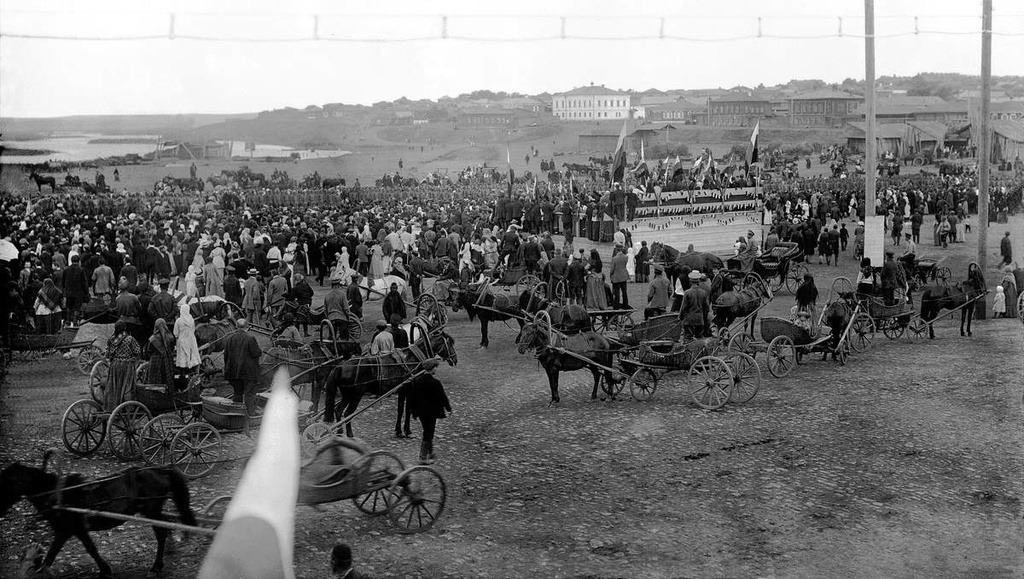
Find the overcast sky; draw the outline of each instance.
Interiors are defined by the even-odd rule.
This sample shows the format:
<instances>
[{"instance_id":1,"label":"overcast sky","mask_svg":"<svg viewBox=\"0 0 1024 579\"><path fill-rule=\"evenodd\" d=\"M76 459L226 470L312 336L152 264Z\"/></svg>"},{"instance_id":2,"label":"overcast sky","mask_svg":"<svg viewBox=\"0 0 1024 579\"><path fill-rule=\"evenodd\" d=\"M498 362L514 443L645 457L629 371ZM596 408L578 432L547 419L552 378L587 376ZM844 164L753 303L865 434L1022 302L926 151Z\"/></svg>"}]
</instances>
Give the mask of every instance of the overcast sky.
<instances>
[{"instance_id":1,"label":"overcast sky","mask_svg":"<svg viewBox=\"0 0 1024 579\"><path fill-rule=\"evenodd\" d=\"M844 35L864 34L863 0L829 0L610 1L522 0L515 2L387 0L341 2L312 0L227 2L220 0L147 1L123 0L0 0L0 116L14 117L86 114L251 112L278 107L337 102L368 104L400 97L433 98L481 89L528 93L562 91L591 82L617 88L695 88L770 85L796 78L819 78L832 82L864 77L864 39L838 35L841 16ZM879 36L915 30L938 30L961 33L878 38L876 75L912 75L923 71L980 73L980 35L962 33L980 30L981 0L880 0L876 2L876 31ZM995 31L1018 35L993 37L993 75L1024 74L1024 4L1019 0L995 0ZM319 14L320 37L389 39L422 38L411 42L215 42L166 38L172 12L177 35L256 38L307 38L313 35L313 14ZM155 35L162 39L120 42L13 38L14 34L93 37ZM450 37L501 39L561 36L563 21L566 35L598 39L484 42ZM710 39L705 41L657 40L661 34ZM720 39L758 34L758 15L763 37L728 41ZM778 39L769 36L827 36L820 39ZM448 15L447 40L442 40L442 14ZM648 40L609 40L609 37L648 36Z\"/></svg>"}]
</instances>

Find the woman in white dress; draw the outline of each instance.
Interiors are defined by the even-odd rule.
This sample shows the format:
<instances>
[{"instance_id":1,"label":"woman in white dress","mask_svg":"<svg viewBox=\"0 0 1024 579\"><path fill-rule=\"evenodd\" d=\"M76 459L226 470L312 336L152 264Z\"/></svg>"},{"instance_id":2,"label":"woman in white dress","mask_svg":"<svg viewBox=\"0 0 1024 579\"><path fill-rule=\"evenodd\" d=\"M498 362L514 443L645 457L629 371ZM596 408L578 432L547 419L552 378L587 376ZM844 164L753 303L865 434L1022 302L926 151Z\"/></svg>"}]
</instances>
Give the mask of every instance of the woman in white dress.
<instances>
[{"instance_id":1,"label":"woman in white dress","mask_svg":"<svg viewBox=\"0 0 1024 579\"><path fill-rule=\"evenodd\" d=\"M186 274L185 275L185 290L186 298L192 298L198 296L197 277L197 267L193 264L190 265Z\"/></svg>"},{"instance_id":2,"label":"woman in white dress","mask_svg":"<svg viewBox=\"0 0 1024 579\"><path fill-rule=\"evenodd\" d=\"M627 257L626 270L629 276L629 282L635 282L636 264L636 258L635 260L636 251L632 245L627 251Z\"/></svg>"},{"instance_id":3,"label":"woman in white dress","mask_svg":"<svg viewBox=\"0 0 1024 579\"><path fill-rule=\"evenodd\" d=\"M173 332L175 339L175 365L178 374L187 374L202 363L195 335L195 322L187 303L182 303L179 308L179 315L174 324Z\"/></svg>"}]
</instances>

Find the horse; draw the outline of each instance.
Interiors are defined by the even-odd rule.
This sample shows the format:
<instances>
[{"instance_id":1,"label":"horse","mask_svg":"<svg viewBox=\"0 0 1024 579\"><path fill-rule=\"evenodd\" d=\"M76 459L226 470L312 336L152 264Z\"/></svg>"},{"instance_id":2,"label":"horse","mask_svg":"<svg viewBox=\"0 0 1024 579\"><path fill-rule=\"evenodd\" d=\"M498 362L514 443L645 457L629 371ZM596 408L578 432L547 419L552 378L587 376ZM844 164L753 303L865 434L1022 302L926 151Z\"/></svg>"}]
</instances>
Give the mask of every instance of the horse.
<instances>
[{"instance_id":1,"label":"horse","mask_svg":"<svg viewBox=\"0 0 1024 579\"><path fill-rule=\"evenodd\" d=\"M42 469L15 462L0 472L0 517L5 516L14 504L24 498L32 504L41 517L50 524L54 537L43 563L44 568L51 566L67 540L73 536L77 537L99 568L101 577L112 577L112 569L100 555L88 532L113 529L124 524L123 520L74 513L59 509L56 505L88 509L95 509L127 515L140 514L147 519L164 520L163 509L168 497L173 501L184 524L195 526L196 522L190 503L190 495L185 477L174 469L153 467L127 469L113 476L90 482L81 474L58 475L46 472L46 464L53 451L44 454ZM164 566L163 558L168 529L153 526L157 542L156 558L150 572L160 572Z\"/></svg>"},{"instance_id":2,"label":"horse","mask_svg":"<svg viewBox=\"0 0 1024 579\"><path fill-rule=\"evenodd\" d=\"M362 276L359 282L365 301L373 301L382 300L388 292L392 283L398 284L398 293L404 296L408 283L405 279L399 276L391 275L385 275L381 278L374 279L371 286L367 276Z\"/></svg>"},{"instance_id":3,"label":"horse","mask_svg":"<svg viewBox=\"0 0 1024 579\"><path fill-rule=\"evenodd\" d=\"M840 341L843 333L849 325L853 312L853 308L847 300L840 299L828 303L825 307L822 314L822 323L829 328L831 332L830 350L834 361L836 359ZM824 351L822 359L823 361L827 359L830 351Z\"/></svg>"},{"instance_id":4,"label":"horse","mask_svg":"<svg viewBox=\"0 0 1024 579\"><path fill-rule=\"evenodd\" d=\"M440 328L431 328L425 323L416 322L412 334L419 333L408 348L400 348L390 354L359 356L342 361L332 369L326 381L325 422L330 423L335 421L337 410L341 409L342 420L355 412L363 396L370 390L379 396L402 383L420 369L422 362L437 354L451 366L456 366L458 361L453 338ZM350 421L346 426L347 436L352 437L352 427ZM341 393L341 400L336 406L335 401L339 389Z\"/></svg>"},{"instance_id":5,"label":"horse","mask_svg":"<svg viewBox=\"0 0 1024 579\"><path fill-rule=\"evenodd\" d=\"M747 317L744 327L744 333L749 333L753 337L757 314L755 314L765 301L773 299L773 294L769 286L761 277L749 273L747 279L753 280L738 290L726 291L716 294L716 287L714 283L711 298L714 325L720 328L729 328L737 318ZM724 287L724 278L723 284L717 287Z\"/></svg>"},{"instance_id":6,"label":"horse","mask_svg":"<svg viewBox=\"0 0 1024 579\"><path fill-rule=\"evenodd\" d=\"M935 336L932 321L937 318L941 310L945 309L950 310L961 308L960 336L971 336L971 325L974 314L974 306L961 307L982 294L981 290L968 287L963 281L952 286L940 285L929 285L924 288L920 299L921 303L921 319L928 322L929 338L933 340Z\"/></svg>"},{"instance_id":7,"label":"horse","mask_svg":"<svg viewBox=\"0 0 1024 579\"><path fill-rule=\"evenodd\" d=\"M487 348L489 344L489 335L488 328L490 322L501 322L515 319L521 329L525 319L525 314L532 314L547 307L549 303L542 293L538 293L534 291L524 291L514 298L488 290L486 283L458 293L458 298L453 310L464 306L471 322L478 318L480 322L481 337L480 348Z\"/></svg>"},{"instance_id":8,"label":"horse","mask_svg":"<svg viewBox=\"0 0 1024 579\"><path fill-rule=\"evenodd\" d=\"M715 270L721 270L725 265L717 255L704 252L690 252L682 253L673 247L661 242L653 242L650 247L650 254L652 263L661 264L664 268L666 276L674 287L676 280L685 276L684 267L707 275L712 276Z\"/></svg>"},{"instance_id":9,"label":"horse","mask_svg":"<svg viewBox=\"0 0 1024 579\"><path fill-rule=\"evenodd\" d=\"M260 372L258 380L258 391L269 390L277 368L286 366L292 379L292 387L304 384L310 384L310 399L313 413L317 411L324 386L325 380L336 365L361 351L361 343L354 341L343 340L335 343L315 341L301 348L291 348L275 346L264 351L260 360Z\"/></svg>"},{"instance_id":10,"label":"horse","mask_svg":"<svg viewBox=\"0 0 1024 579\"><path fill-rule=\"evenodd\" d=\"M551 399L549 405L559 403L558 382L560 372L565 371L590 370L593 376L592 400L597 398L597 391L603 376L607 392L613 391L610 386L614 381L612 373L587 362L587 360L606 367L612 367L614 352L608 339L600 333L589 331L568 335L556 332L554 336L549 335L550 317L545 312L537 315L532 321L525 323L516 339L518 352L522 354L531 349L536 350L536 356L548 377ZM548 318L548 322L545 326L540 318Z\"/></svg>"},{"instance_id":11,"label":"horse","mask_svg":"<svg viewBox=\"0 0 1024 579\"><path fill-rule=\"evenodd\" d=\"M30 175L30 179L34 181L37 186L38 193L41 193L42 186L47 185L51 187L51 192L55 192L56 182L55 178L51 176L45 177L39 175L33 170Z\"/></svg>"}]
</instances>

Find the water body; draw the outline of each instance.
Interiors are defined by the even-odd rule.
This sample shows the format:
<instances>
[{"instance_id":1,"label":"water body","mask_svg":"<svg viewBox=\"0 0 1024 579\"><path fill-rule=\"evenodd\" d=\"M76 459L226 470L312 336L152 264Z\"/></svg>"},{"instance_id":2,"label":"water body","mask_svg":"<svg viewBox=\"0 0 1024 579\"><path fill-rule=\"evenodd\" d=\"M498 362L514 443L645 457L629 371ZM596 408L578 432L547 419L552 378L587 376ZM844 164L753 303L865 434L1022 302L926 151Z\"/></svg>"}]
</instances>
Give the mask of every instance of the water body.
<instances>
[{"instance_id":1,"label":"water body","mask_svg":"<svg viewBox=\"0 0 1024 579\"><path fill-rule=\"evenodd\" d=\"M48 150L55 152L42 155L10 155L5 153L0 159L0 163L42 163L48 161L84 161L106 157L127 155L132 153L142 155L153 152L156 147L156 136L140 135L118 135L84 134L64 135L56 134L48 138L18 141L0 141L3 146L21 149ZM118 138L129 137L141 139L149 137L153 140L149 143L121 144L99 143L89 143L90 140L101 138Z\"/></svg>"},{"instance_id":2,"label":"water body","mask_svg":"<svg viewBox=\"0 0 1024 579\"><path fill-rule=\"evenodd\" d=\"M42 163L48 161L86 161L100 158L133 154L143 155L154 152L158 136L135 135L74 134L70 135L55 134L43 139L12 141L0 140L0 145L17 149L55 151L44 155L15 155L5 154L0 157L0 163ZM350 154L350 151L295 149L285 146L266 144L256 144L256 150L252 152L252 157L288 157L294 152L299 153L302 159L312 159L334 157ZM143 139L150 138L151 142L117 144L113 143L89 143L96 139L117 139L120 138ZM231 155L244 158L250 156L250 152L245 150L245 142L234 140Z\"/></svg>"}]
</instances>

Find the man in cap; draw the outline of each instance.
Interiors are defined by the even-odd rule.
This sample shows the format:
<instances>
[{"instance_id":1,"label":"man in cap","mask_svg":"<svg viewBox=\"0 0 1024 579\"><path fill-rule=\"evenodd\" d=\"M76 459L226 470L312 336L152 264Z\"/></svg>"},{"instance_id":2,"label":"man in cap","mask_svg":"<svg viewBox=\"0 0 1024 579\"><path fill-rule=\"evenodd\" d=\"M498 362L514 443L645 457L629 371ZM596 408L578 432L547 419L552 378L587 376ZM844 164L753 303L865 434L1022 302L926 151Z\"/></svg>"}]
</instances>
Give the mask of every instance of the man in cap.
<instances>
[{"instance_id":1,"label":"man in cap","mask_svg":"<svg viewBox=\"0 0 1024 579\"><path fill-rule=\"evenodd\" d=\"M885 305L895 305L895 292L898 287L902 287L901 279L902 275L899 265L895 262L893 250L885 250L885 259L880 273L881 291Z\"/></svg>"},{"instance_id":2,"label":"man in cap","mask_svg":"<svg viewBox=\"0 0 1024 579\"><path fill-rule=\"evenodd\" d=\"M370 350L370 355L387 355L392 353L395 349L393 336L388 329L388 323L382 319L376 322L376 332L371 341Z\"/></svg>"},{"instance_id":3,"label":"man in cap","mask_svg":"<svg viewBox=\"0 0 1024 579\"><path fill-rule=\"evenodd\" d=\"M679 316L682 322L685 340L690 340L703 337L707 323L707 317L710 306L708 294L699 286L700 276L699 271L692 271L687 275L691 286L683 292Z\"/></svg>"},{"instance_id":4,"label":"man in cap","mask_svg":"<svg viewBox=\"0 0 1024 579\"><path fill-rule=\"evenodd\" d=\"M276 328L280 320L289 290L285 274L287 267L283 266L277 269L276 273L268 285L266 296L266 304L265 308L270 320L271 325Z\"/></svg>"},{"instance_id":5,"label":"man in cap","mask_svg":"<svg viewBox=\"0 0 1024 579\"><path fill-rule=\"evenodd\" d=\"M614 309L630 309L628 297L627 286L629 279L629 274L626 267L628 259L625 251L620 247L613 249L614 255L611 260L611 268L609 276L612 286L612 304Z\"/></svg>"},{"instance_id":6,"label":"man in cap","mask_svg":"<svg viewBox=\"0 0 1024 579\"><path fill-rule=\"evenodd\" d=\"M225 274L222 285L223 289L224 297L227 301L241 307L243 295L242 286L240 281L236 274L236 267L228 264L225 268Z\"/></svg>"},{"instance_id":7,"label":"man in cap","mask_svg":"<svg viewBox=\"0 0 1024 579\"><path fill-rule=\"evenodd\" d=\"M244 403L247 415L252 415L256 413L255 400L255 392L260 373L259 362L262 352L255 338L248 333L248 321L243 319L236 322L237 330L229 334L224 340L224 376L233 388L232 400L237 403Z\"/></svg>"},{"instance_id":8,"label":"man in cap","mask_svg":"<svg viewBox=\"0 0 1024 579\"><path fill-rule=\"evenodd\" d=\"M363 316L363 298L360 283L362 276L357 272L353 272L351 276L349 285L346 289L346 294L350 311L357 320L362 320Z\"/></svg>"},{"instance_id":9,"label":"man in cap","mask_svg":"<svg viewBox=\"0 0 1024 579\"><path fill-rule=\"evenodd\" d=\"M655 268L655 274L653 279L650 284L647 297L648 303L644 310L644 318L647 319L651 317L664 314L669 306L669 301L671 293L671 285L667 278L663 275L664 271L662 266L658 265Z\"/></svg>"},{"instance_id":10,"label":"man in cap","mask_svg":"<svg viewBox=\"0 0 1024 579\"><path fill-rule=\"evenodd\" d=\"M248 276L243 286L243 290L242 307L246 314L246 319L251 323L257 321L263 308L264 298L264 287L256 268L250 268L248 271Z\"/></svg>"},{"instance_id":11,"label":"man in cap","mask_svg":"<svg viewBox=\"0 0 1024 579\"><path fill-rule=\"evenodd\" d=\"M324 298L325 317L334 327L336 335L342 338L348 335L348 329L347 325L351 317L347 294L343 287L341 279L331 279L332 288Z\"/></svg>"},{"instance_id":12,"label":"man in cap","mask_svg":"<svg viewBox=\"0 0 1024 579\"><path fill-rule=\"evenodd\" d=\"M398 290L398 284L394 282L390 284L390 288L388 292L385 296L382 305L382 313L385 319L390 319L392 315L399 315L400 319L406 319L407 315L405 303L401 295Z\"/></svg>"},{"instance_id":13,"label":"man in cap","mask_svg":"<svg viewBox=\"0 0 1024 579\"><path fill-rule=\"evenodd\" d=\"M115 306L118 316L118 322L124 323L133 337L141 344L147 343L149 335L142 335L141 327L143 310L139 299L136 295L132 293L127 280L123 276L119 282L119 286L120 292L115 300Z\"/></svg>"},{"instance_id":14,"label":"man in cap","mask_svg":"<svg viewBox=\"0 0 1024 579\"><path fill-rule=\"evenodd\" d=\"M178 301L168 292L170 281L165 277L158 280L160 290L150 301L148 308L148 313L153 320L162 319L172 328L179 311Z\"/></svg>"},{"instance_id":15,"label":"man in cap","mask_svg":"<svg viewBox=\"0 0 1024 579\"><path fill-rule=\"evenodd\" d=\"M67 306L67 320L70 327L74 327L78 322L82 305L89 299L88 283L85 271L81 266L79 254L71 257L71 265L64 270L62 282Z\"/></svg>"},{"instance_id":16,"label":"man in cap","mask_svg":"<svg viewBox=\"0 0 1024 579\"><path fill-rule=\"evenodd\" d=\"M411 414L420 420L423 431L419 458L422 464L430 464L436 460L433 444L437 419L444 418L453 411L443 386L435 376L435 372L440 363L440 358L434 357L423 362L421 366L424 373L415 378L411 385L410 396L408 404Z\"/></svg>"}]
</instances>

